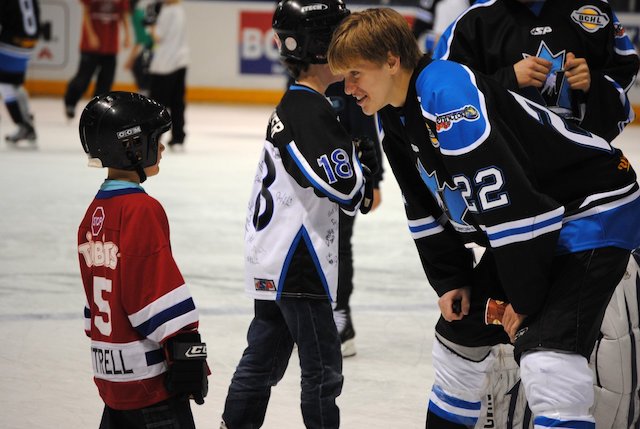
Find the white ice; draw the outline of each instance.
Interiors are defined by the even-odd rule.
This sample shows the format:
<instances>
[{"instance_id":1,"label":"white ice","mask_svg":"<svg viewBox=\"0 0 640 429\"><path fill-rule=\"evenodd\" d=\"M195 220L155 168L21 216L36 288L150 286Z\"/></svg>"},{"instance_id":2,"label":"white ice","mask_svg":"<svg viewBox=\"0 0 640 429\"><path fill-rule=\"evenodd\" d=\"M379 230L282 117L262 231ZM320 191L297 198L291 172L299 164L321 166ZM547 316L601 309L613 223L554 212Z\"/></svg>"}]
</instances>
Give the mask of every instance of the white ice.
<instances>
[{"instance_id":1,"label":"white ice","mask_svg":"<svg viewBox=\"0 0 640 429\"><path fill-rule=\"evenodd\" d=\"M67 123L60 99L38 98L31 100L39 138L35 151L24 142L16 149L0 143L0 429L97 428L103 406L92 379L88 338L84 336L82 314L84 296L79 274L76 244L77 226L107 172L87 167L78 136L77 119ZM246 330L252 316L252 301L243 295L243 228L247 202L271 107L189 104L187 111L187 137L185 153L165 151L159 176L150 178L143 187L163 204L170 220L173 252L201 312L201 331L207 343L212 371L209 396L203 406L192 405L198 428L218 428L229 380L245 346ZM437 312L436 296L427 283L407 229L399 191L388 169L382 185L383 203L376 212L357 218L354 237L355 287L352 304L358 354L344 361L345 384L339 401L343 428L423 428L428 394L433 375L430 352ZM273 389L264 428L303 428L299 404L299 367L295 355L282 382ZM640 128L629 127L614 144L622 148L634 165L640 165ZM13 124L3 110L0 135L13 132Z\"/></svg>"}]
</instances>

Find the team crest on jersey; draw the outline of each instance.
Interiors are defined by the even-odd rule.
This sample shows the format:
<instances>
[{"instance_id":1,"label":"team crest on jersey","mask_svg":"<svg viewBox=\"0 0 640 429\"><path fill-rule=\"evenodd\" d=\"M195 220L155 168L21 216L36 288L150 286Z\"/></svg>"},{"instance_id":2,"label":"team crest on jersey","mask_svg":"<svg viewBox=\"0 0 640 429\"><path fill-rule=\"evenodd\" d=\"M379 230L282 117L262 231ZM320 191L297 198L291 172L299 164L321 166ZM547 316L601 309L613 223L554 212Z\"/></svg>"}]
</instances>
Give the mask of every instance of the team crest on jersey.
<instances>
[{"instance_id":1,"label":"team crest on jersey","mask_svg":"<svg viewBox=\"0 0 640 429\"><path fill-rule=\"evenodd\" d=\"M103 207L97 207L92 215L91 226L92 233L93 237L98 236L102 229L104 222L105 216Z\"/></svg>"},{"instance_id":2,"label":"team crest on jersey","mask_svg":"<svg viewBox=\"0 0 640 429\"><path fill-rule=\"evenodd\" d=\"M572 12L571 15L572 20L589 33L593 33L607 26L610 21L609 17L598 8L594 6L582 6L581 8Z\"/></svg>"},{"instance_id":3,"label":"team crest on jersey","mask_svg":"<svg viewBox=\"0 0 640 429\"><path fill-rule=\"evenodd\" d=\"M254 278L254 284L256 291L266 291L264 292L272 291L276 291L276 288L275 283L273 280L263 279Z\"/></svg>"},{"instance_id":4,"label":"team crest on jersey","mask_svg":"<svg viewBox=\"0 0 640 429\"><path fill-rule=\"evenodd\" d=\"M471 105L466 105L462 108L458 109L438 115L436 117L436 132L440 132L447 131L451 128L453 124L464 120L472 122L478 119L480 115L478 109Z\"/></svg>"}]
</instances>

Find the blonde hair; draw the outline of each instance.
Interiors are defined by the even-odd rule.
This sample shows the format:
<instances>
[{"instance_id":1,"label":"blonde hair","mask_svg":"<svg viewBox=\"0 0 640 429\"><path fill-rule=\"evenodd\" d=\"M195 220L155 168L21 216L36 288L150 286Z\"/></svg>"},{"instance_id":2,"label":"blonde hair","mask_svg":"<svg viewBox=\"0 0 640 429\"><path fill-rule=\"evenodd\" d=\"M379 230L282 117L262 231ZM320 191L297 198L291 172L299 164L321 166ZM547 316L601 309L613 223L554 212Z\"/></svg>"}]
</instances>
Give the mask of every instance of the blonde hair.
<instances>
[{"instance_id":1,"label":"blonde hair","mask_svg":"<svg viewBox=\"0 0 640 429\"><path fill-rule=\"evenodd\" d=\"M328 62L332 72L337 73L345 71L359 59L365 60L380 65L386 62L390 53L400 58L401 67L407 70L413 70L422 56L416 40L405 18L396 11L388 8L376 8L353 13L343 20L334 33L328 51Z\"/></svg>"}]
</instances>

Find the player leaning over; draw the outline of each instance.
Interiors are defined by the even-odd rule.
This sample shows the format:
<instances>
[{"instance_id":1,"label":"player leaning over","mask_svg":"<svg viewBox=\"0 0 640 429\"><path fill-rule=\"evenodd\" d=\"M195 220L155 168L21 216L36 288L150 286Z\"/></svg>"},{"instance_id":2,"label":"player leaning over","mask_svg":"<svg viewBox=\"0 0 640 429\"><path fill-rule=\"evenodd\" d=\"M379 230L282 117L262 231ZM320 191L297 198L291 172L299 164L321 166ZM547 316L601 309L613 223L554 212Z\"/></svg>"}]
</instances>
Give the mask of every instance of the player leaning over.
<instances>
[{"instance_id":1,"label":"player leaning over","mask_svg":"<svg viewBox=\"0 0 640 429\"><path fill-rule=\"evenodd\" d=\"M201 340L198 331L198 314L190 293L171 253L168 219L160 203L148 195L140 185L148 177L158 174L163 145L159 143L160 135L170 129L171 120L167 110L157 103L139 94L123 92L112 92L95 98L86 106L80 119L80 139L92 166L108 167L108 175L80 224L78 235L79 262L87 301L85 309L85 331L90 338L95 382L105 404L100 429L149 428L164 422L163 427L195 428L188 397L202 405L208 390L206 356L206 346Z\"/></svg>"},{"instance_id":2,"label":"player leaning over","mask_svg":"<svg viewBox=\"0 0 640 429\"><path fill-rule=\"evenodd\" d=\"M336 399L341 392L343 380L340 340L333 317L331 301L335 300L338 276L339 210L354 214L358 209L366 213L372 205L373 185L369 170L360 163L350 136L339 123L334 110L324 94L328 86L341 78L331 73L326 60L326 52L333 30L349 12L342 0L284 0L276 8L273 23L281 58L296 81L289 88L271 116L249 204L245 230L245 290L254 300L254 316L247 334L248 344L233 376L226 400L222 428L259 428L263 423L272 387L283 377L295 344L297 348L301 370L301 409L306 428L338 428L340 420ZM374 169L375 152L362 154L362 161Z\"/></svg>"},{"instance_id":3,"label":"player leaning over","mask_svg":"<svg viewBox=\"0 0 640 429\"><path fill-rule=\"evenodd\" d=\"M491 365L490 345L512 341L536 427L596 428L589 410L593 402L592 374L587 361L596 341L608 300L625 271L631 250L640 244L640 194L635 173L622 153L601 137L574 126L544 107L503 88L500 84L451 61L434 61L422 56L404 17L390 9L370 9L347 17L335 32L329 51L331 69L344 75L346 92L356 97L365 114L379 112L385 134L382 147L404 195L409 225L430 283L438 294L442 316L437 324L433 353L435 376L427 416L427 428L449 429L473 426L479 416L487 368ZM489 295L509 301L501 326L483 324L484 304ZM475 269L470 251L464 246L471 241L488 248Z\"/></svg>"}]
</instances>

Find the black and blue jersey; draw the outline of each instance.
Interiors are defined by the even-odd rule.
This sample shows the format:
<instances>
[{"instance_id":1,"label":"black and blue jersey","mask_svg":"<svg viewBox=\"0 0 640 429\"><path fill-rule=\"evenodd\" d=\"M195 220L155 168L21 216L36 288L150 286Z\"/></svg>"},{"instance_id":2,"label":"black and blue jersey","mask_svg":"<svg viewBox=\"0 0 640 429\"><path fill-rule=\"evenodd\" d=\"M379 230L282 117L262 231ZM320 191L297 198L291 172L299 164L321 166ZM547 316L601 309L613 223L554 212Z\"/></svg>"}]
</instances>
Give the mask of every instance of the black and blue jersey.
<instances>
[{"instance_id":1,"label":"black and blue jersey","mask_svg":"<svg viewBox=\"0 0 640 429\"><path fill-rule=\"evenodd\" d=\"M418 248L427 276L438 294L470 284L472 257L465 244L476 243L487 248L495 256L500 280L515 310L522 314L532 314L538 309L546 293L551 265L555 255L609 246L632 249L640 245L640 194L635 173L622 153L602 137L580 128L543 106L505 89L496 81L475 73L469 68L450 61L431 61L425 57L413 74L404 106L400 109L388 106L378 112L384 131L383 148L404 195L410 230Z\"/></svg>"},{"instance_id":2,"label":"black and blue jersey","mask_svg":"<svg viewBox=\"0 0 640 429\"><path fill-rule=\"evenodd\" d=\"M640 62L634 46L608 2L599 0L547 0L543 2L525 2L514 0L479 0L450 25L441 38L434 52L434 58L455 61L494 78L508 89L515 91L578 124L583 128L611 141L635 117L626 93L634 83ZM550 61L552 65L542 88L519 88L513 65L529 56L536 56ZM591 83L588 93L571 89L564 74L564 64L569 53L586 60L590 71Z\"/></svg>"}]
</instances>

